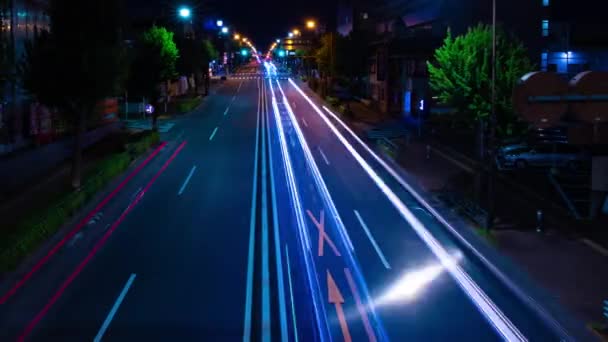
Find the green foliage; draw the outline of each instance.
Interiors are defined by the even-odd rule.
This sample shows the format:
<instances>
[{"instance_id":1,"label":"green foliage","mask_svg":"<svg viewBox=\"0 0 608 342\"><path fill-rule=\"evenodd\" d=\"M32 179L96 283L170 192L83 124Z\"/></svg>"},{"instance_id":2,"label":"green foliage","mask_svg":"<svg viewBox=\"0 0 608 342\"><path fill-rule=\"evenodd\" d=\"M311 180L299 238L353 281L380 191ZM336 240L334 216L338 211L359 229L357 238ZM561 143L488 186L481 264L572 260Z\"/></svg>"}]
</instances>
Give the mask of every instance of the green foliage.
<instances>
[{"instance_id":1,"label":"green foliage","mask_svg":"<svg viewBox=\"0 0 608 342\"><path fill-rule=\"evenodd\" d=\"M177 60L179 57L179 52L173 39L174 34L163 27L154 26L143 33L141 39L143 45L151 51L157 54L155 59L158 61L160 78L164 80L169 79L176 76L176 72L175 68Z\"/></svg>"},{"instance_id":2,"label":"green foliage","mask_svg":"<svg viewBox=\"0 0 608 342\"><path fill-rule=\"evenodd\" d=\"M109 182L128 168L132 160L159 142L159 134L155 132L150 132L141 136L139 140L127 147L127 151L109 156L96 166L96 172L83 186L79 191L69 192L59 197L58 201L37 213L31 214L28 219L18 225L13 235L6 237L2 236L0 244L0 273L11 270L24 258L37 248L47 239L57 232L69 218L76 214L82 207L102 190Z\"/></svg>"},{"instance_id":3,"label":"green foliage","mask_svg":"<svg viewBox=\"0 0 608 342\"><path fill-rule=\"evenodd\" d=\"M157 144L160 140L160 134L156 131L150 131L152 132L147 132L135 142L126 145L127 151L133 156L139 155L146 151L150 146ZM116 165L116 162L110 163Z\"/></svg>"},{"instance_id":4,"label":"green foliage","mask_svg":"<svg viewBox=\"0 0 608 342\"><path fill-rule=\"evenodd\" d=\"M196 98L191 98L179 100L177 104L177 112L181 114L190 112L194 109L201 103L202 99L201 97L194 97Z\"/></svg>"},{"instance_id":5,"label":"green foliage","mask_svg":"<svg viewBox=\"0 0 608 342\"><path fill-rule=\"evenodd\" d=\"M211 41L207 39L208 40L203 40L201 43L201 63L203 67L202 71L205 71L211 61L219 58L219 53Z\"/></svg>"},{"instance_id":6,"label":"green foliage","mask_svg":"<svg viewBox=\"0 0 608 342\"><path fill-rule=\"evenodd\" d=\"M350 79L365 76L369 50L367 46L368 40L364 33L357 31L353 31L350 35L346 37L333 33L327 34L321 37L321 45L314 53L316 61L320 71L325 74L330 73L336 76ZM332 70L332 54L334 61Z\"/></svg>"},{"instance_id":7,"label":"green foliage","mask_svg":"<svg viewBox=\"0 0 608 342\"><path fill-rule=\"evenodd\" d=\"M490 26L480 24L476 27L472 28L465 34L454 38L449 31L443 45L435 51L435 62L427 63L430 77L430 86L441 103L454 107L461 113L468 113L472 121L478 121L488 117L491 110L491 67L492 33ZM505 34L502 30L497 30L496 114L499 133L506 134L511 130L516 121L511 102L512 90L518 79L534 68L523 45L516 39Z\"/></svg>"},{"instance_id":8,"label":"green foliage","mask_svg":"<svg viewBox=\"0 0 608 342\"><path fill-rule=\"evenodd\" d=\"M327 96L325 99L327 103L328 103L332 106L337 106L339 103L339 99L335 97Z\"/></svg>"},{"instance_id":9,"label":"green foliage","mask_svg":"<svg viewBox=\"0 0 608 342\"><path fill-rule=\"evenodd\" d=\"M116 94L124 78L124 67L125 57L120 35L121 29L121 2L117 0L52 0L50 4L51 32L42 32L26 44L26 51L19 68L24 88L40 102L51 107L59 108L69 121L76 122L83 113L90 114L98 101Z\"/></svg>"},{"instance_id":10,"label":"green foliage","mask_svg":"<svg viewBox=\"0 0 608 342\"><path fill-rule=\"evenodd\" d=\"M133 53L128 84L128 90L134 96L143 96L156 100L159 96L159 86L162 81L168 80L176 76L176 69L179 53L177 46L173 39L173 33L162 27L153 26L142 34L135 47Z\"/></svg>"},{"instance_id":11,"label":"green foliage","mask_svg":"<svg viewBox=\"0 0 608 342\"><path fill-rule=\"evenodd\" d=\"M51 31L36 34L32 41L27 42L23 58L18 67L23 87L37 101L51 108L58 109L64 120L72 124L76 135L72 172L72 186L76 188L80 186L82 144L87 118L93 114L95 106L102 100L117 94L126 76L125 57L121 35L122 27L122 0L51 0L49 7L51 22Z\"/></svg>"}]
</instances>

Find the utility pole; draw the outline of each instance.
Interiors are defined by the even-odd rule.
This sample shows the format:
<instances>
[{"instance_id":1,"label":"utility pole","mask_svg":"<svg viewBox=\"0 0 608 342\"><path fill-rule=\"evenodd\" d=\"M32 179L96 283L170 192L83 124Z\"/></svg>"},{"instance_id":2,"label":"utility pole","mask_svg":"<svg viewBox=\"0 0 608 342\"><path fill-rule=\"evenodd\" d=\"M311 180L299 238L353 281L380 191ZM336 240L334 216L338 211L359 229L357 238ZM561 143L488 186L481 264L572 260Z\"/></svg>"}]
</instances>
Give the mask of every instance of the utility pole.
<instances>
[{"instance_id":1,"label":"utility pole","mask_svg":"<svg viewBox=\"0 0 608 342\"><path fill-rule=\"evenodd\" d=\"M488 208L486 229L490 230L494 227L495 211L495 181L496 167L495 163L496 137L496 127L497 123L496 110L496 59L497 61L496 50L497 41L496 32L496 0L492 0L492 46L491 69L491 110L489 123L490 129L488 140L488 160L488 178L487 182Z\"/></svg>"}]
</instances>

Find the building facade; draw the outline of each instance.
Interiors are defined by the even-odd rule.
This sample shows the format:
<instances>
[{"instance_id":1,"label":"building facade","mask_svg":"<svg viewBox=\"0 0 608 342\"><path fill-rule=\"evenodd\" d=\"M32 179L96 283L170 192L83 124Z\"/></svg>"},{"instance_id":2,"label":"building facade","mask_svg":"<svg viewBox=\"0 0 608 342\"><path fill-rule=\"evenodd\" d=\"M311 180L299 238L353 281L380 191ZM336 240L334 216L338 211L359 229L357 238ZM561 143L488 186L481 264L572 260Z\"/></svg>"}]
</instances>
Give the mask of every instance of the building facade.
<instances>
[{"instance_id":1,"label":"building facade","mask_svg":"<svg viewBox=\"0 0 608 342\"><path fill-rule=\"evenodd\" d=\"M49 29L50 21L47 11L48 1L44 0L1 0L0 5L0 32L1 58L2 62L0 72L0 77L2 81L0 91L1 98L0 105L0 154L8 152L25 144L30 133L28 121L29 107L27 96L20 88L16 73L17 66L23 56L25 43L28 39L32 39L37 31Z\"/></svg>"},{"instance_id":2,"label":"building facade","mask_svg":"<svg viewBox=\"0 0 608 342\"><path fill-rule=\"evenodd\" d=\"M556 72L568 79L581 72L590 70L597 71L608 71L608 30L601 29L606 14L608 10L608 5L605 1L581 0L574 2L570 0L539 0L542 7L542 16L538 22L539 31L542 38L541 60L539 64L542 71L549 71Z\"/></svg>"},{"instance_id":3,"label":"building facade","mask_svg":"<svg viewBox=\"0 0 608 342\"><path fill-rule=\"evenodd\" d=\"M428 84L427 61L432 60L434 51L441 44L449 28L454 35L465 33L467 29L480 23L492 23L492 0L385 0L380 3L361 0L352 0L338 8L338 31L345 36L354 30L372 30L377 38L372 44L373 53L370 62L368 95L377 105L380 111L414 119L428 114L433 111L443 111L441 107L434 105ZM540 66L546 42L541 31L541 22L545 8L542 0L497 0L497 22L503 29L519 38L528 49L533 62Z\"/></svg>"}]
</instances>

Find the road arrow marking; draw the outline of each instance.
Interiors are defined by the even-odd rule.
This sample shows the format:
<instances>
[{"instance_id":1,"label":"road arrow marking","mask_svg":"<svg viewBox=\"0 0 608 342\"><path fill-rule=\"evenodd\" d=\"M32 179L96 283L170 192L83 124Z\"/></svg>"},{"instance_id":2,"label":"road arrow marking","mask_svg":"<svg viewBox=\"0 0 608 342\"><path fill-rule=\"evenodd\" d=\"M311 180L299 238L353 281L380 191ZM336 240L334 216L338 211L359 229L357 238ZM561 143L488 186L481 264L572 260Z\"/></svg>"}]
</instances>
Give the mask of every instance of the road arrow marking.
<instances>
[{"instance_id":1,"label":"road arrow marking","mask_svg":"<svg viewBox=\"0 0 608 342\"><path fill-rule=\"evenodd\" d=\"M345 342L351 342L352 340L348 327L348 326L342 306L344 299L337 286L331 274L328 269L327 274L328 298L329 303L334 304L344 339Z\"/></svg>"},{"instance_id":2,"label":"road arrow marking","mask_svg":"<svg viewBox=\"0 0 608 342\"><path fill-rule=\"evenodd\" d=\"M325 231L324 223L324 212L322 209L320 215L320 220L318 222L310 210L307 210L307 213L319 231L318 250L318 256L324 256L324 242L327 241L336 256L342 256L333 242Z\"/></svg>"}]
</instances>

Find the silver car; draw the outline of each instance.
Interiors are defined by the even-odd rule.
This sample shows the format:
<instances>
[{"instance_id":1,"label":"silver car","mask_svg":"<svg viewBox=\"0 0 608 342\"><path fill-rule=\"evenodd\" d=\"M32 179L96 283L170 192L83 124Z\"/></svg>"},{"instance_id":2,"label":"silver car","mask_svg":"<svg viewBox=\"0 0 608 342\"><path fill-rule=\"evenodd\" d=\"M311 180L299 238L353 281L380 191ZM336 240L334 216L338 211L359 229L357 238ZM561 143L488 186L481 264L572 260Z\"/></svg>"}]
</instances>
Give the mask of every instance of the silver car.
<instances>
[{"instance_id":1,"label":"silver car","mask_svg":"<svg viewBox=\"0 0 608 342\"><path fill-rule=\"evenodd\" d=\"M515 145L501 148L498 153L497 161L500 167L505 168L525 168L529 166L540 167L567 167L573 169L577 169L589 161L589 155L580 148L572 145L560 143L554 144L542 144L531 146L524 144Z\"/></svg>"}]
</instances>

